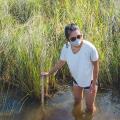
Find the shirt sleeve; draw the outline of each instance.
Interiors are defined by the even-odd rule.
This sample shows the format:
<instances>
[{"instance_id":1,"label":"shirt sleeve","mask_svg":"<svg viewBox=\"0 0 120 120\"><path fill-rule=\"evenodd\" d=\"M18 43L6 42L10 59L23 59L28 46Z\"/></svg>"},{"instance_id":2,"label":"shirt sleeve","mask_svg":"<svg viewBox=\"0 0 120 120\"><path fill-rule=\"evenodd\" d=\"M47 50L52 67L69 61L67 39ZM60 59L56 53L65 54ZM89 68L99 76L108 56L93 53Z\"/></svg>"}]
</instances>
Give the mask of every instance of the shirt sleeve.
<instances>
[{"instance_id":1,"label":"shirt sleeve","mask_svg":"<svg viewBox=\"0 0 120 120\"><path fill-rule=\"evenodd\" d=\"M96 46L92 46L91 55L91 61L97 61L99 58L98 52L96 48L94 47Z\"/></svg>"},{"instance_id":2,"label":"shirt sleeve","mask_svg":"<svg viewBox=\"0 0 120 120\"><path fill-rule=\"evenodd\" d=\"M66 49L66 45L64 45L61 51L60 58L60 60L66 61L66 51L67 53Z\"/></svg>"}]
</instances>

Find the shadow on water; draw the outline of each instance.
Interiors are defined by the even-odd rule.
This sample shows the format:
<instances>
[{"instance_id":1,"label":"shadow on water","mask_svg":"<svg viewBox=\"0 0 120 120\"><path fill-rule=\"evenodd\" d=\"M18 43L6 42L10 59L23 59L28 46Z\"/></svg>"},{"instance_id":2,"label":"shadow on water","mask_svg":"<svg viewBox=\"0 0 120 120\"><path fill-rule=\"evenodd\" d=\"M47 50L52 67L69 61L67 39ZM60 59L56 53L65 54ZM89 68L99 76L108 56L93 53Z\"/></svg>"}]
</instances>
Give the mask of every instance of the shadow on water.
<instances>
[{"instance_id":1,"label":"shadow on water","mask_svg":"<svg viewBox=\"0 0 120 120\"><path fill-rule=\"evenodd\" d=\"M30 103L25 106L24 107L19 114L14 114L14 117L9 115L10 116L4 116L4 119L3 118L3 116L0 116L0 120L115 120L120 120L120 102L118 97L111 92L113 91L108 91L102 92L97 94L96 102L97 110L96 115L95 113L92 117L90 114L84 112L80 114L78 114L79 117L75 119L75 118L72 113L73 107L73 98L71 90L71 88L67 88L67 90L63 92L62 90L61 92L59 91L56 95L55 93L54 97L48 100L45 105L44 108L40 107L40 105L34 101L30 101L28 102ZM83 98L83 107L83 111L85 108L85 103Z\"/></svg>"}]
</instances>

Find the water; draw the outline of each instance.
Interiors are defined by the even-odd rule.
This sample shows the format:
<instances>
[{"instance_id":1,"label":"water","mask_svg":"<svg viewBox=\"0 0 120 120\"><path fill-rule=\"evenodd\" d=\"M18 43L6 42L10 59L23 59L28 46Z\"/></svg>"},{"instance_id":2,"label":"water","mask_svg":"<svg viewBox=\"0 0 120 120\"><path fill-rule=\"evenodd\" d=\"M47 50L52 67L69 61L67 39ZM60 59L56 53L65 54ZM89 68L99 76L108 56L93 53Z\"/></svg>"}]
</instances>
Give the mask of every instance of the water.
<instances>
[{"instance_id":1,"label":"water","mask_svg":"<svg viewBox=\"0 0 120 120\"><path fill-rule=\"evenodd\" d=\"M119 98L110 91L108 91L100 93L97 94L96 102L97 110L96 114L95 114L92 116L91 116L86 113L82 113L79 117L78 119L75 119L73 115L72 116L73 102L73 98L71 90L71 88L68 88L68 89L63 92L64 91L59 91L58 93L54 95L54 97L47 101L47 102L44 107L45 108L41 108L40 105L36 104L36 103L31 101L31 103L23 108L21 112L22 113L14 115L14 118L9 116L9 118L4 116L4 119L2 119L2 116L0 120L35 120L120 120L120 103ZM83 99L83 111L85 108L85 104Z\"/></svg>"}]
</instances>

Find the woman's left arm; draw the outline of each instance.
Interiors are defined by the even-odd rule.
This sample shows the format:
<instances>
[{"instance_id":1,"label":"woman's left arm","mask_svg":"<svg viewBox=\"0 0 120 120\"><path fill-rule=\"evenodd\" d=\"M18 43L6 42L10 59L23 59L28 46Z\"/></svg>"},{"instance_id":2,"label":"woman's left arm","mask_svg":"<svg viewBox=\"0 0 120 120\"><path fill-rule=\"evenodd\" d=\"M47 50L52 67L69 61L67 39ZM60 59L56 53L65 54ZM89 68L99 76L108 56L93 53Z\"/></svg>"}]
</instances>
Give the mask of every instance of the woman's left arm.
<instances>
[{"instance_id":1,"label":"woman's left arm","mask_svg":"<svg viewBox=\"0 0 120 120\"><path fill-rule=\"evenodd\" d=\"M96 85L96 82L98 78L99 70L99 60L95 61L92 61L93 67L93 84Z\"/></svg>"},{"instance_id":2,"label":"woman's left arm","mask_svg":"<svg viewBox=\"0 0 120 120\"><path fill-rule=\"evenodd\" d=\"M93 94L96 92L97 88L96 83L98 78L99 68L99 61L98 60L96 61L92 61L93 67L93 79L92 83L90 87L90 93L94 93Z\"/></svg>"}]
</instances>

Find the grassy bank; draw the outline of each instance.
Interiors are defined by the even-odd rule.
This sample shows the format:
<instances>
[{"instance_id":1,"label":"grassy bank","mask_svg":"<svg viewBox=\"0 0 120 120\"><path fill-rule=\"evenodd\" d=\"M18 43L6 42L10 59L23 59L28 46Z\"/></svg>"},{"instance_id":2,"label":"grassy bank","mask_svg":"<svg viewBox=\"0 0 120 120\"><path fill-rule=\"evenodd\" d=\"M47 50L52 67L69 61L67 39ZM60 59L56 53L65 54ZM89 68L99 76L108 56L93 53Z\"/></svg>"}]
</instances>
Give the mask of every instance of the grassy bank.
<instances>
[{"instance_id":1,"label":"grassy bank","mask_svg":"<svg viewBox=\"0 0 120 120\"><path fill-rule=\"evenodd\" d=\"M15 85L19 85L25 93L29 93L30 95L40 96L41 87L40 72L49 70L59 58L60 51L65 41L64 34L64 26L70 22L74 22L78 24L83 32L85 38L94 43L98 50L100 57L100 71L99 80L102 87L116 86L116 87L120 88L120 81L119 83L120 75L119 76L120 69L120 65L118 60L120 60L120 39L120 15L119 8L114 0L107 1L93 0L50 0L23 0L0 0L0 80L12 81ZM48 78L46 81L46 89L48 89L49 84L55 85L55 80L54 76L49 79L53 80L50 83ZM62 74L68 74L68 70L64 69Z\"/></svg>"}]
</instances>

